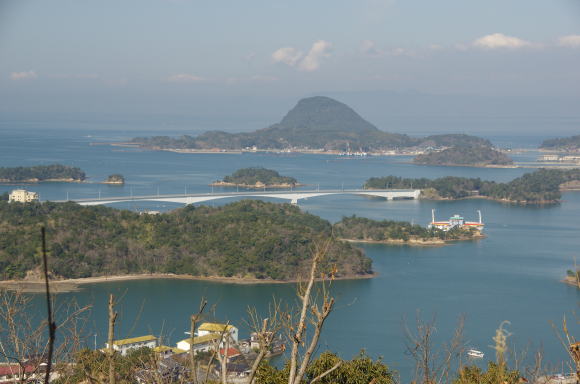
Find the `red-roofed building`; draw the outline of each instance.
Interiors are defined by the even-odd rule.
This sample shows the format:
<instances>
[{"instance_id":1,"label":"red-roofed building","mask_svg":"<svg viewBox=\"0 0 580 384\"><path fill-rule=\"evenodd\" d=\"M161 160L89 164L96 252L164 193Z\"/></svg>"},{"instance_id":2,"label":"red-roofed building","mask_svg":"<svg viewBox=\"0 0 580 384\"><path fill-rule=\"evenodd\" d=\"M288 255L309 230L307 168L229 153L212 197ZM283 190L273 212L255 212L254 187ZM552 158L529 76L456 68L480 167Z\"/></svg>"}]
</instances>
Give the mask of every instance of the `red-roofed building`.
<instances>
[{"instance_id":1,"label":"red-roofed building","mask_svg":"<svg viewBox=\"0 0 580 384\"><path fill-rule=\"evenodd\" d=\"M18 364L0 364L0 384L9 383L19 382L23 373L28 377L26 378L32 379L39 374L41 370L44 371L43 366L39 367L35 365L25 365L23 370Z\"/></svg>"},{"instance_id":2,"label":"red-roofed building","mask_svg":"<svg viewBox=\"0 0 580 384\"><path fill-rule=\"evenodd\" d=\"M228 361L233 358L241 355L241 353L238 349L234 348L228 348L227 351L223 348L221 348L220 351L220 355L222 356L226 356L228 360Z\"/></svg>"}]
</instances>

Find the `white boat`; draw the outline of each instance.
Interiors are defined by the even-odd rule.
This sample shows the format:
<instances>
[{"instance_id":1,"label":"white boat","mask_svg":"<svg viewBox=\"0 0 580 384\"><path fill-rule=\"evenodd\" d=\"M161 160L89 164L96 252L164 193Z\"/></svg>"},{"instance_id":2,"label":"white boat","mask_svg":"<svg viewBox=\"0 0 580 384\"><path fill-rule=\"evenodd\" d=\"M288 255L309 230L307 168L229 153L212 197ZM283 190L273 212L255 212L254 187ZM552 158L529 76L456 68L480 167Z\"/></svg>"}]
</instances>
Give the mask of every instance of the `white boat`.
<instances>
[{"instance_id":1,"label":"white boat","mask_svg":"<svg viewBox=\"0 0 580 384\"><path fill-rule=\"evenodd\" d=\"M467 355L473 358L482 358L484 357L484 353L481 351L475 349L471 349L467 351Z\"/></svg>"}]
</instances>

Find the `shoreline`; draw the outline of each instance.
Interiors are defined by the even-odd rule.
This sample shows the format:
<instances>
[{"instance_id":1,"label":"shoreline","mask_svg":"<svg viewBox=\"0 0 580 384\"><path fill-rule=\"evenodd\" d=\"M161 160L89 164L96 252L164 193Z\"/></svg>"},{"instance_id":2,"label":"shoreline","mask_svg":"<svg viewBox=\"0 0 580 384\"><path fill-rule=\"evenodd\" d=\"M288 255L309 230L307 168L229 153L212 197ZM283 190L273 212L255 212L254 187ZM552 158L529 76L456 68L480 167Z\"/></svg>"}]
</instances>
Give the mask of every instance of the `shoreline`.
<instances>
[{"instance_id":1,"label":"shoreline","mask_svg":"<svg viewBox=\"0 0 580 384\"><path fill-rule=\"evenodd\" d=\"M563 283L573 286L577 288L580 288L580 284L577 280L572 277L568 276L567 275L564 279L560 280Z\"/></svg>"},{"instance_id":2,"label":"shoreline","mask_svg":"<svg viewBox=\"0 0 580 384\"><path fill-rule=\"evenodd\" d=\"M300 279L284 280L278 280L247 278L210 276L207 277L201 276L156 273L154 274L138 274L122 275L102 276L72 279L54 280L50 281L51 293L61 293L76 292L81 290L83 285L140 280L153 280L162 279L202 281L225 284L252 285L261 284L293 284L305 281ZM40 293L44 292L45 284L44 280L5 280L0 282L0 289L4 289L26 293ZM375 272L371 273L372 274L337 277L333 280L353 280L370 279L379 275ZM317 279L318 282L323 279Z\"/></svg>"},{"instance_id":3,"label":"shoreline","mask_svg":"<svg viewBox=\"0 0 580 384\"><path fill-rule=\"evenodd\" d=\"M209 149L181 148L166 148L151 146L145 146L138 143L130 143L117 142L115 143L95 143L90 145L108 145L117 147L136 148L154 151L164 151L188 154L241 154L248 153L303 154L333 155L354 158L364 158L365 156L352 155L348 156L344 154L344 151L336 150L308 149L296 149L292 150L282 149L258 149L254 150L238 149L219 149L221 148ZM415 156L418 154L424 153L423 151L411 152L394 152L394 150L387 150L380 152L367 152L367 156Z\"/></svg>"},{"instance_id":4,"label":"shoreline","mask_svg":"<svg viewBox=\"0 0 580 384\"><path fill-rule=\"evenodd\" d=\"M406 241L401 239L379 240L348 239L340 238L339 240L351 243L377 244L392 245L422 246L428 247L432 247L450 245L457 242L464 241L473 241L483 239L488 236L481 234L470 238L450 239L445 240L443 239L433 239L425 241L414 239L408 240Z\"/></svg>"}]
</instances>

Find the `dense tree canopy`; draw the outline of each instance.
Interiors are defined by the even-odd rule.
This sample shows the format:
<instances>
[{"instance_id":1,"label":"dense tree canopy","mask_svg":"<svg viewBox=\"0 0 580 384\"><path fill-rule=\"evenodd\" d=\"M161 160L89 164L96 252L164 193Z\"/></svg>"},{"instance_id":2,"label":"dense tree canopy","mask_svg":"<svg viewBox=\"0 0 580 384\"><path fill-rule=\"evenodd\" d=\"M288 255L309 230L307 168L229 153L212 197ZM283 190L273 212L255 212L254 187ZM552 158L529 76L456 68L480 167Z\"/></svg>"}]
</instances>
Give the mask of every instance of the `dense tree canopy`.
<instances>
[{"instance_id":1,"label":"dense tree canopy","mask_svg":"<svg viewBox=\"0 0 580 384\"><path fill-rule=\"evenodd\" d=\"M534 172L525 174L507 183L500 183L492 181L486 181L476 178L454 177L450 176L436 179L418 178L420 179L403 178L395 176L369 178L365 183L365 188L375 189L394 188L414 188L423 190L423 196L427 197L456 199L474 195L486 196L495 199L513 202L534 203L556 202L561 197L560 186L569 181L580 180L580 169L569 170L547 169L541 169Z\"/></svg>"},{"instance_id":2,"label":"dense tree canopy","mask_svg":"<svg viewBox=\"0 0 580 384\"><path fill-rule=\"evenodd\" d=\"M513 164L513 160L503 153L488 146L480 145L467 145L465 146L455 146L442 150L419 155L414 158L413 162L417 164L428 165L475 165L479 166L488 165L509 165Z\"/></svg>"},{"instance_id":3,"label":"dense tree canopy","mask_svg":"<svg viewBox=\"0 0 580 384\"><path fill-rule=\"evenodd\" d=\"M159 215L142 214L100 206L85 207L72 203L0 203L0 269L2 278L20 278L39 265L40 236L39 227L44 224L47 229L50 257L49 264L56 275L69 278L136 273L171 273L201 276L217 276L284 280L297 278L308 265L313 244L318 239L331 237L331 223L316 216L302 212L298 207L287 204L276 204L250 200L245 200L220 207L192 206ZM337 264L339 277L371 273L371 261L359 250L338 240L332 240L325 267Z\"/></svg>"},{"instance_id":4,"label":"dense tree canopy","mask_svg":"<svg viewBox=\"0 0 580 384\"><path fill-rule=\"evenodd\" d=\"M11 167L13 168L0 167L0 182L28 182L52 180L64 180L83 181L86 177L84 172L80 169L76 167L72 167L59 164L54 164L52 165L44 165L28 167Z\"/></svg>"},{"instance_id":5,"label":"dense tree canopy","mask_svg":"<svg viewBox=\"0 0 580 384\"><path fill-rule=\"evenodd\" d=\"M580 149L580 135L576 135L572 137L548 139L544 140L540 146L540 148L544 149L557 150L563 150L576 151Z\"/></svg>"},{"instance_id":6,"label":"dense tree canopy","mask_svg":"<svg viewBox=\"0 0 580 384\"><path fill-rule=\"evenodd\" d=\"M436 239L447 240L453 240L473 238L476 232L471 230L457 228L446 232L438 229L429 229L425 227L407 222L386 220L379 221L353 216L344 218L333 226L335 235L341 238L353 240L366 240L379 241L400 240L404 241L413 240L423 240L423 241Z\"/></svg>"},{"instance_id":7,"label":"dense tree canopy","mask_svg":"<svg viewBox=\"0 0 580 384\"><path fill-rule=\"evenodd\" d=\"M263 184L264 186L281 185L296 185L297 181L295 178L286 176L281 176L277 171L268 169L261 167L251 167L237 170L231 175L224 177L223 182L231 184L253 186L257 184Z\"/></svg>"}]
</instances>

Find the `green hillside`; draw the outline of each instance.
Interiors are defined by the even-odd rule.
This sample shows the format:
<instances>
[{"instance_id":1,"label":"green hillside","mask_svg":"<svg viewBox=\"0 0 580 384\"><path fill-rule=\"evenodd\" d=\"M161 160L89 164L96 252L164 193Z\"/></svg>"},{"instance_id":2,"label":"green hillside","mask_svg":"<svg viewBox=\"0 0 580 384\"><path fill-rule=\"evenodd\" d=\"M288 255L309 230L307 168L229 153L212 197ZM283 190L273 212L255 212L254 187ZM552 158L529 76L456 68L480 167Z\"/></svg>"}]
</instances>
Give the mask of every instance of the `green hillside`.
<instances>
[{"instance_id":1,"label":"green hillside","mask_svg":"<svg viewBox=\"0 0 580 384\"><path fill-rule=\"evenodd\" d=\"M51 269L58 276L69 278L140 273L169 273L194 275L285 280L298 278L308 266L314 241L331 237L331 224L327 221L302 211L296 206L245 200L220 207L189 207L158 215L141 214L105 207L85 207L70 203L31 203L27 204L0 202L0 269L2 279L21 278L29 271L40 265L40 226L45 225L47 229ZM332 240L326 266L337 265L339 276L365 275L371 273L371 261L359 250L347 244Z\"/></svg>"}]
</instances>

